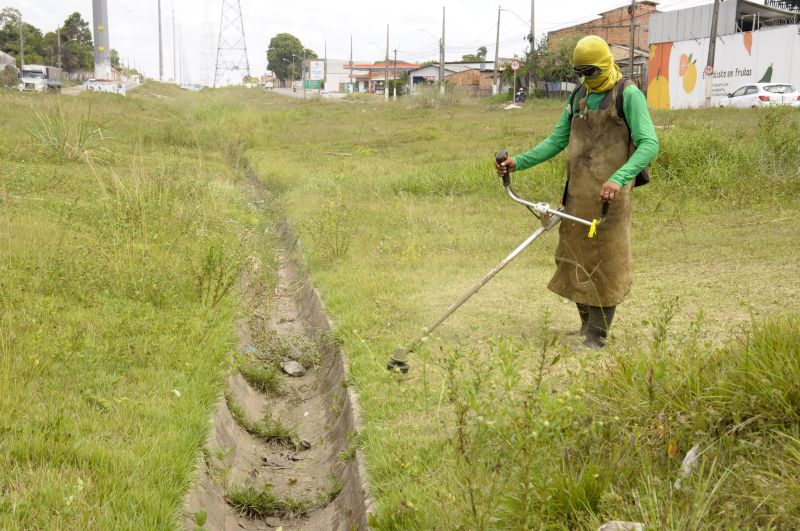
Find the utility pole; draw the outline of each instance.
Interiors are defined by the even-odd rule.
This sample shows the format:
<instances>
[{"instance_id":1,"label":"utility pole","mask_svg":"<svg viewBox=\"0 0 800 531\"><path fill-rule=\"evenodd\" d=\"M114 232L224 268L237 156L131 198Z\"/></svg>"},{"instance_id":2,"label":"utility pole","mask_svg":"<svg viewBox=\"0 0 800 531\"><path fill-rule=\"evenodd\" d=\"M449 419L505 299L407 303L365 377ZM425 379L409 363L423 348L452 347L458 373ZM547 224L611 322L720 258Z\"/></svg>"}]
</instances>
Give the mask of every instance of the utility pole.
<instances>
[{"instance_id":1,"label":"utility pole","mask_svg":"<svg viewBox=\"0 0 800 531\"><path fill-rule=\"evenodd\" d=\"M62 57L61 48L60 29L60 25L57 29L57 64L58 68L62 68Z\"/></svg>"},{"instance_id":2,"label":"utility pole","mask_svg":"<svg viewBox=\"0 0 800 531\"><path fill-rule=\"evenodd\" d=\"M531 0L531 11L529 40L529 58L528 81L528 96L532 98L535 96L535 32L534 18L535 10L535 4L534 0Z\"/></svg>"},{"instance_id":3,"label":"utility pole","mask_svg":"<svg viewBox=\"0 0 800 531\"><path fill-rule=\"evenodd\" d=\"M177 66L176 36L175 21L174 0L172 0L172 22L173 44L173 82L177 84L178 83Z\"/></svg>"},{"instance_id":4,"label":"utility pole","mask_svg":"<svg viewBox=\"0 0 800 531\"><path fill-rule=\"evenodd\" d=\"M629 70L628 75L630 80L634 82L634 39L635 27L634 22L635 16L636 0L631 0L631 4L628 9L630 22L630 30L629 53Z\"/></svg>"},{"instance_id":5,"label":"utility pole","mask_svg":"<svg viewBox=\"0 0 800 531\"><path fill-rule=\"evenodd\" d=\"M93 0L94 53L94 62L95 78L100 79L113 79L113 74L111 60L110 40L108 24L108 13L107 0Z\"/></svg>"},{"instance_id":6,"label":"utility pole","mask_svg":"<svg viewBox=\"0 0 800 531\"><path fill-rule=\"evenodd\" d=\"M497 29L496 46L494 66L494 85L493 83L494 91L494 95L497 95L499 93L500 85L498 75L499 51L500 22L501 7L498 5Z\"/></svg>"},{"instance_id":7,"label":"utility pole","mask_svg":"<svg viewBox=\"0 0 800 531\"><path fill-rule=\"evenodd\" d=\"M163 83L163 48L162 37L161 0L158 0L158 33L159 55L159 81Z\"/></svg>"},{"instance_id":8,"label":"utility pole","mask_svg":"<svg viewBox=\"0 0 800 531\"><path fill-rule=\"evenodd\" d=\"M442 23L442 34L440 44L440 70L439 74L440 84L440 94L444 95L445 91L445 24L445 8L443 5L442 12L443 10Z\"/></svg>"},{"instance_id":9,"label":"utility pole","mask_svg":"<svg viewBox=\"0 0 800 531\"><path fill-rule=\"evenodd\" d=\"M20 70L25 66L24 43L23 24L23 19L20 13L19 24L20 50L20 63L21 67Z\"/></svg>"},{"instance_id":10,"label":"utility pole","mask_svg":"<svg viewBox=\"0 0 800 531\"><path fill-rule=\"evenodd\" d=\"M327 41L325 41L324 44L324 73L322 82L319 87L318 90L318 95L321 95L322 85L323 82L324 84L327 80Z\"/></svg>"},{"instance_id":11,"label":"utility pole","mask_svg":"<svg viewBox=\"0 0 800 531\"><path fill-rule=\"evenodd\" d=\"M388 103L388 86L389 64L389 26L387 23L386 55L385 60L385 72L384 95L384 100Z\"/></svg>"},{"instance_id":12,"label":"utility pole","mask_svg":"<svg viewBox=\"0 0 800 531\"><path fill-rule=\"evenodd\" d=\"M303 51L303 61L301 65L301 75L303 86L303 98L306 99L306 72L305 68L306 58L306 51L304 46Z\"/></svg>"},{"instance_id":13,"label":"utility pole","mask_svg":"<svg viewBox=\"0 0 800 531\"><path fill-rule=\"evenodd\" d=\"M393 100L396 101L397 97L397 49L394 49L394 58L393 89Z\"/></svg>"},{"instance_id":14,"label":"utility pole","mask_svg":"<svg viewBox=\"0 0 800 531\"><path fill-rule=\"evenodd\" d=\"M707 65L704 71L705 75L705 107L711 107L711 97L715 57L715 49L717 34L717 27L720 3L720 0L715 0L714 5L711 26L709 48L707 60Z\"/></svg>"}]
</instances>

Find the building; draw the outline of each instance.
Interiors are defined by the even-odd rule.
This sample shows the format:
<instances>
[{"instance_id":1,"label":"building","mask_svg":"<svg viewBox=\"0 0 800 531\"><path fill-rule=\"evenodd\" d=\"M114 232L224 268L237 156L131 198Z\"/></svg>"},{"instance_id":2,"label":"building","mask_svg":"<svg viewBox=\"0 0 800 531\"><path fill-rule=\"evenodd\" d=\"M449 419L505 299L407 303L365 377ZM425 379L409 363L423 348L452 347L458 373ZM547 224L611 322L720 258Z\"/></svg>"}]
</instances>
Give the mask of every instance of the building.
<instances>
[{"instance_id":1,"label":"building","mask_svg":"<svg viewBox=\"0 0 800 531\"><path fill-rule=\"evenodd\" d=\"M567 42L572 43L575 39L588 35L596 35L601 37L609 43L616 61L625 76L642 85L646 77L647 62L645 59L648 55L647 49L649 41L650 21L652 15L657 13L658 2L642 0L635 3L632 22L629 4L598 14L598 18L572 26L549 32L547 36L548 46L556 48ZM634 64L632 73L629 65L630 53L631 21L634 27Z\"/></svg>"},{"instance_id":2,"label":"building","mask_svg":"<svg viewBox=\"0 0 800 531\"><path fill-rule=\"evenodd\" d=\"M338 93L351 92L355 91L356 80L359 76L368 75L368 70L350 69L350 61L335 59L327 59L326 66L324 87L323 92L328 93Z\"/></svg>"},{"instance_id":3,"label":"building","mask_svg":"<svg viewBox=\"0 0 800 531\"><path fill-rule=\"evenodd\" d=\"M402 79L405 73L418 69L421 65L400 61L389 61L387 74L387 63L344 63L342 69L348 72L352 69L354 72L354 83L353 90L356 92L365 92L382 94L387 80L390 81Z\"/></svg>"},{"instance_id":4,"label":"building","mask_svg":"<svg viewBox=\"0 0 800 531\"><path fill-rule=\"evenodd\" d=\"M462 88L471 96L482 97L491 95L494 79L494 61L474 62L461 62L445 62L444 67L444 80L450 85ZM423 85L437 84L439 80L439 64L435 63L420 68L409 73L412 92L419 90ZM508 83L503 74L505 68L513 59L502 59L498 60L500 66L497 74L500 80L500 93L508 91Z\"/></svg>"},{"instance_id":5,"label":"building","mask_svg":"<svg viewBox=\"0 0 800 531\"><path fill-rule=\"evenodd\" d=\"M630 42L630 4L597 14L598 18L572 26L549 32L547 38L550 45L556 46L560 43L577 36L597 35L605 39L608 43L628 47ZM635 3L634 22L635 27L634 48L646 49L649 35L649 22L651 14L656 13L658 3L653 1L639 1Z\"/></svg>"},{"instance_id":6,"label":"building","mask_svg":"<svg viewBox=\"0 0 800 531\"><path fill-rule=\"evenodd\" d=\"M649 37L650 43L647 90L648 103L651 108L666 109L701 107L708 103L715 105L737 88L748 83L772 81L800 86L800 8L800 0L767 0L767 4L746 0L722 2L719 8L713 72L706 74L704 70L707 63L713 8L712 4L657 14L651 16Z\"/></svg>"}]
</instances>

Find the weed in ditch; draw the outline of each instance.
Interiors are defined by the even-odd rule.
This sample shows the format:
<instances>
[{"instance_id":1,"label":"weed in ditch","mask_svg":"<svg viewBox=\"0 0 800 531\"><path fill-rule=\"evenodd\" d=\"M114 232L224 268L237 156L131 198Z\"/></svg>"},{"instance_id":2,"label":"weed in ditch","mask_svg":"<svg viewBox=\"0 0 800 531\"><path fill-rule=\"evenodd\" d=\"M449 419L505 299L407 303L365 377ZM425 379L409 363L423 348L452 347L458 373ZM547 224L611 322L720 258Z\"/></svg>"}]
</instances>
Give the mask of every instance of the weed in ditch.
<instances>
[{"instance_id":1,"label":"weed in ditch","mask_svg":"<svg viewBox=\"0 0 800 531\"><path fill-rule=\"evenodd\" d=\"M242 514L254 518L296 516L301 516L307 513L313 505L309 500L289 498L284 500L278 498L274 493L271 485L264 485L260 487L250 486L233 488L226 493L226 500L231 506Z\"/></svg>"},{"instance_id":2,"label":"weed in ditch","mask_svg":"<svg viewBox=\"0 0 800 531\"><path fill-rule=\"evenodd\" d=\"M249 361L241 361L239 364L239 371L247 382L255 389L264 393L279 394L283 382L276 365L268 364L254 360Z\"/></svg>"},{"instance_id":3,"label":"weed in ditch","mask_svg":"<svg viewBox=\"0 0 800 531\"><path fill-rule=\"evenodd\" d=\"M335 474L331 473L328 477L328 484L325 489L321 492L320 497L321 504L324 506L333 501L341 492L344 486L342 482Z\"/></svg>"},{"instance_id":4,"label":"weed in ditch","mask_svg":"<svg viewBox=\"0 0 800 531\"><path fill-rule=\"evenodd\" d=\"M300 449L300 439L296 429L285 425L279 420L272 417L270 413L265 413L260 420L253 420L249 418L242 407L235 400L232 394L228 391L225 395L227 405L235 421L249 433L267 442L273 442L288 447L296 449Z\"/></svg>"},{"instance_id":5,"label":"weed in ditch","mask_svg":"<svg viewBox=\"0 0 800 531\"><path fill-rule=\"evenodd\" d=\"M311 337L301 336L281 336L274 330L264 327L253 331L252 338L260 353L258 359L269 364L277 364L288 359L298 361L305 369L315 368L320 365L323 353L336 347L337 341L332 334L325 332L319 332Z\"/></svg>"},{"instance_id":6,"label":"weed in ditch","mask_svg":"<svg viewBox=\"0 0 800 531\"><path fill-rule=\"evenodd\" d=\"M208 519L208 513L206 509L202 509L194 512L194 519L195 529L203 529Z\"/></svg>"}]
</instances>

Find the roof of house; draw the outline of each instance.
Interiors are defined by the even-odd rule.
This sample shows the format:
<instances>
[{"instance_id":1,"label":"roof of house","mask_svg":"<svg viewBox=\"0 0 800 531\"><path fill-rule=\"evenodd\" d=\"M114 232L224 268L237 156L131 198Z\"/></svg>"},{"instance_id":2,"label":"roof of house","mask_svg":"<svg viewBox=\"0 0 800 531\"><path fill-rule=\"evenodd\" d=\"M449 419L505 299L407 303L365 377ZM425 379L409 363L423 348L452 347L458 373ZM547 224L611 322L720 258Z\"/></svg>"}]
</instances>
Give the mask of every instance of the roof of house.
<instances>
[{"instance_id":1,"label":"roof of house","mask_svg":"<svg viewBox=\"0 0 800 531\"><path fill-rule=\"evenodd\" d=\"M343 68L349 69L351 67L356 70L385 70L387 67L387 63L355 64L350 64L348 63L343 65ZM409 63L401 61L393 62L395 61L388 61L388 67L391 70L395 69L400 70L413 70L419 68L421 65L413 63Z\"/></svg>"}]
</instances>

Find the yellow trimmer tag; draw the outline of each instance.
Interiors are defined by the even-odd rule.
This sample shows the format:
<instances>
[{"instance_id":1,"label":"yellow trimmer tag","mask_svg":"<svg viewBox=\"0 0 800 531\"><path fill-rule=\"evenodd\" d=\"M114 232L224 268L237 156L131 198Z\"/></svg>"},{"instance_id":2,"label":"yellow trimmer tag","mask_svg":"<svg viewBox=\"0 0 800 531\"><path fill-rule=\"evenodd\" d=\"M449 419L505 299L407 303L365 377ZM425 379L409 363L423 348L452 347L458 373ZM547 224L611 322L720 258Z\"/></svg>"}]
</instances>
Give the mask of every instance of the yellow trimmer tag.
<instances>
[{"instance_id":1,"label":"yellow trimmer tag","mask_svg":"<svg viewBox=\"0 0 800 531\"><path fill-rule=\"evenodd\" d=\"M598 221L597 219L593 219L588 234L588 238L593 238L596 234L597 229Z\"/></svg>"}]
</instances>

